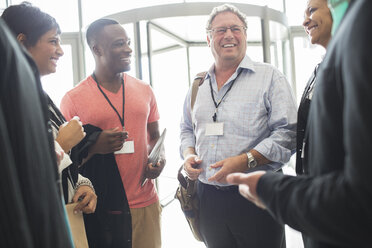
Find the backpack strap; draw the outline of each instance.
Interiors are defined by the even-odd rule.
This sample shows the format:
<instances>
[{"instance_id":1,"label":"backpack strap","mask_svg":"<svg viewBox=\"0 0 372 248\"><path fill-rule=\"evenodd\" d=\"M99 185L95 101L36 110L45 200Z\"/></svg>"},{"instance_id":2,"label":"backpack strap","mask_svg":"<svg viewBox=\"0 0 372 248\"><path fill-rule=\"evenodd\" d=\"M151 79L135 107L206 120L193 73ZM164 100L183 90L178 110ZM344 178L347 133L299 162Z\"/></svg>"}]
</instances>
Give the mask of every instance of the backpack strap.
<instances>
[{"instance_id":1,"label":"backpack strap","mask_svg":"<svg viewBox=\"0 0 372 248\"><path fill-rule=\"evenodd\" d=\"M206 74L207 76L207 71L205 71L197 74L194 79L192 86L191 99L191 111L193 111L193 108L195 103L198 90L199 86L201 86L203 84Z\"/></svg>"}]
</instances>

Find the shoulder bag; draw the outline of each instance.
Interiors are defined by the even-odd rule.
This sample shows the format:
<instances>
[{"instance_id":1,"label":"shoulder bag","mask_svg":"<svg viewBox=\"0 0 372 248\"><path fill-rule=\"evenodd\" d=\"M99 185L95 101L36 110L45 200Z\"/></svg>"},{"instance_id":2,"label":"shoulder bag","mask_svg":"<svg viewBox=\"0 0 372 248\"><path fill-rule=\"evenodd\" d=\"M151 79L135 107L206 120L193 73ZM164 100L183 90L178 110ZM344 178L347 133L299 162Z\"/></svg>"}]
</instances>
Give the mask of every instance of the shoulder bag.
<instances>
[{"instance_id":1,"label":"shoulder bag","mask_svg":"<svg viewBox=\"0 0 372 248\"><path fill-rule=\"evenodd\" d=\"M200 232L199 219L199 202L196 190L197 190L197 186L198 180L193 181L182 174L183 166L182 164L178 172L178 177L179 185L177 189L175 197L179 200L182 210L184 214L192 232L196 240L203 241L202 236ZM193 111L193 107L195 103L198 90L199 86L203 84L207 72L198 73L194 80L192 87L191 96L191 111Z\"/></svg>"}]
</instances>

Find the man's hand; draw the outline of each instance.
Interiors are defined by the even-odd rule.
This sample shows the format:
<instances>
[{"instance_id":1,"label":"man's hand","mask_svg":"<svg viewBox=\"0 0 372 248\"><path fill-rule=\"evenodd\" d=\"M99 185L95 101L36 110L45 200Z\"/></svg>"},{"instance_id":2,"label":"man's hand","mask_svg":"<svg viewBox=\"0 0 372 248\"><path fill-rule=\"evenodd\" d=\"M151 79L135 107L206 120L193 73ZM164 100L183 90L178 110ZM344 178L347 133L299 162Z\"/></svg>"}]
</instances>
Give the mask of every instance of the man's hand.
<instances>
[{"instance_id":1,"label":"man's hand","mask_svg":"<svg viewBox=\"0 0 372 248\"><path fill-rule=\"evenodd\" d=\"M84 132L84 128L82 127L82 123L80 122L79 117L75 116L70 121L63 124L59 127L59 131L56 140L60 145L65 152L66 154L85 137L86 133Z\"/></svg>"},{"instance_id":2,"label":"man's hand","mask_svg":"<svg viewBox=\"0 0 372 248\"><path fill-rule=\"evenodd\" d=\"M252 202L259 207L263 209L266 209L266 207L259 198L256 191L257 187L257 184L262 175L263 175L267 172L264 171L258 171L246 174L242 173L235 173L228 175L226 179L228 183L236 185L239 185L239 191L241 195Z\"/></svg>"},{"instance_id":3,"label":"man's hand","mask_svg":"<svg viewBox=\"0 0 372 248\"><path fill-rule=\"evenodd\" d=\"M87 214L96 212L95 211L97 202L97 197L92 188L86 185L81 185L77 190L73 198L73 202L78 202L74 209L74 212L83 212Z\"/></svg>"},{"instance_id":4,"label":"man's hand","mask_svg":"<svg viewBox=\"0 0 372 248\"><path fill-rule=\"evenodd\" d=\"M199 156L195 155L189 155L185 158L184 162L184 166L183 167L186 173L187 177L191 180L197 180L198 177L203 170L204 169L198 168L199 164L201 164L202 160L197 157Z\"/></svg>"},{"instance_id":5,"label":"man's hand","mask_svg":"<svg viewBox=\"0 0 372 248\"><path fill-rule=\"evenodd\" d=\"M128 132L124 131L119 131L118 127L115 128L102 131L97 140L95 144L93 144L90 150L90 153L95 154L105 154L112 153L121 149L122 148L125 141L128 137Z\"/></svg>"},{"instance_id":6,"label":"man's hand","mask_svg":"<svg viewBox=\"0 0 372 248\"><path fill-rule=\"evenodd\" d=\"M243 172L247 170L247 156L246 154L242 154L237 156L227 158L227 159L222 160L215 163L210 166L212 168L221 168L217 173L208 179L208 181L216 181L220 183L226 183L226 176L230 174L230 173L239 172Z\"/></svg>"},{"instance_id":7,"label":"man's hand","mask_svg":"<svg viewBox=\"0 0 372 248\"><path fill-rule=\"evenodd\" d=\"M151 163L147 164L146 169L145 167L145 172L144 176L145 178L154 179L158 177L161 173L166 163L166 159L164 157L160 157L160 158L155 166Z\"/></svg>"}]
</instances>

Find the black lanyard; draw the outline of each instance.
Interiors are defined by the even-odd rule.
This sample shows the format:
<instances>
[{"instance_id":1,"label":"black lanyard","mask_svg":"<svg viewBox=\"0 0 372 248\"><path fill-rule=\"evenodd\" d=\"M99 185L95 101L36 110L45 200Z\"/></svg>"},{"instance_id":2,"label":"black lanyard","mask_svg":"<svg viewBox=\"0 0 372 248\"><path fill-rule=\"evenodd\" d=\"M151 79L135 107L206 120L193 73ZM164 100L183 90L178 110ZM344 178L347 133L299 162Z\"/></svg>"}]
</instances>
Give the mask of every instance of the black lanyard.
<instances>
[{"instance_id":1,"label":"black lanyard","mask_svg":"<svg viewBox=\"0 0 372 248\"><path fill-rule=\"evenodd\" d=\"M318 69L320 64L318 64L315 68L314 70L312 79L308 86L304 95L305 97L305 99L311 99L310 95L313 90L316 83L316 77Z\"/></svg>"},{"instance_id":2,"label":"black lanyard","mask_svg":"<svg viewBox=\"0 0 372 248\"><path fill-rule=\"evenodd\" d=\"M124 116L125 110L124 112L125 106L125 95L124 80L122 76L121 75L122 93L123 104L122 107L122 118L120 115L117 110L111 102L106 94L105 94L100 86L94 73L93 72L92 77L96 83L98 88L105 98L112 108L116 113L122 125L124 131Z\"/></svg>"},{"instance_id":3,"label":"black lanyard","mask_svg":"<svg viewBox=\"0 0 372 248\"><path fill-rule=\"evenodd\" d=\"M211 79L209 82L211 93L212 99L214 103L215 107L216 108L213 117L212 115L213 122L216 122L217 120L217 111L219 106L224 98L231 89L234 84L236 79L238 78L242 71L242 69L241 69L235 79L231 81L231 85L230 86L226 92L223 96L218 102L218 104L216 101L213 92L212 84L211 83Z\"/></svg>"}]
</instances>

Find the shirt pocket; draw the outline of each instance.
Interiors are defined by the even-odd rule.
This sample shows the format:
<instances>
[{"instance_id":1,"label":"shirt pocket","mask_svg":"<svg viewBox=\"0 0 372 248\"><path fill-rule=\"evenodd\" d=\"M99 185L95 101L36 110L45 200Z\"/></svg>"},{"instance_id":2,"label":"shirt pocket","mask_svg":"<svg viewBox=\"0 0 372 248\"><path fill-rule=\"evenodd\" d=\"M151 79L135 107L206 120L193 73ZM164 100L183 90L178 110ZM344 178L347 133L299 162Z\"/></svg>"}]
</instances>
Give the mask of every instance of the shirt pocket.
<instances>
[{"instance_id":1,"label":"shirt pocket","mask_svg":"<svg viewBox=\"0 0 372 248\"><path fill-rule=\"evenodd\" d=\"M257 99L249 99L240 99L239 104L237 104L233 113L236 117L232 117L237 121L234 121L232 127L235 131L238 136L250 138L255 139L262 136L262 134L266 132L267 128L267 123L268 117L267 111L262 101L260 101L256 98Z\"/></svg>"}]
</instances>

